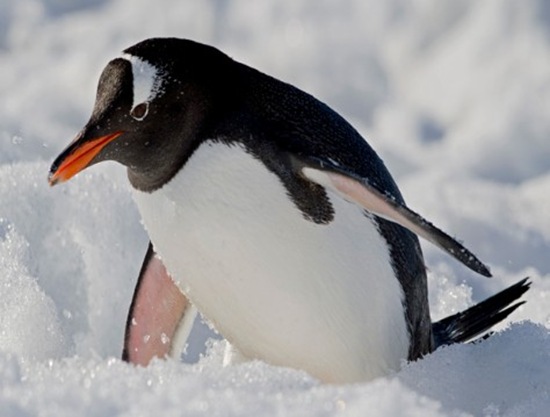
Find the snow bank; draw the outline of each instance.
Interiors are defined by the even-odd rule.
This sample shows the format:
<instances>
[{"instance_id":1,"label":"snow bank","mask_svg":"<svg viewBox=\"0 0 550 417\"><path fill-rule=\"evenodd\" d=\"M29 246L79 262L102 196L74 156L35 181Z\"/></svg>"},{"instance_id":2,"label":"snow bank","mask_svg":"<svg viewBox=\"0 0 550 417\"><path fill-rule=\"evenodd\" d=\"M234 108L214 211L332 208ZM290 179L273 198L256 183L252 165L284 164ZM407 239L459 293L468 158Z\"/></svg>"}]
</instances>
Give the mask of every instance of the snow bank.
<instances>
[{"instance_id":1,"label":"snow bank","mask_svg":"<svg viewBox=\"0 0 550 417\"><path fill-rule=\"evenodd\" d=\"M436 1L296 1L158 0L153 3L143 0L9 0L0 3L0 289L0 415L17 417L39 415L125 416L170 415L462 416L466 415L511 416L546 415L550 405L549 331L550 327L550 216L550 117L550 8L545 0ZM48 165L87 120L94 98L97 79L105 63L131 44L150 36L188 37L219 46L234 57L309 91L342 113L367 137L393 171L410 206L462 240L492 267L495 279L479 278L430 245L423 244L429 271L431 312L436 319L458 311L529 275L534 282L523 306L485 343L447 347L383 379L351 386L323 386L306 374L257 362L221 368L221 340L196 364L156 361L149 369L131 367L119 361L126 312L147 242L121 168L112 163L95 167L63 186L48 188L46 180ZM196 324L185 362L196 362L212 332L203 325Z\"/></svg>"},{"instance_id":2,"label":"snow bank","mask_svg":"<svg viewBox=\"0 0 550 417\"><path fill-rule=\"evenodd\" d=\"M482 415L493 416L544 416L550 401L547 385L550 376L549 337L547 329L533 324L515 326L482 344L450 347L440 350L424 360L408 365L398 374L369 383L346 386L321 385L305 373L289 369L272 367L258 361L221 369L222 343L218 342L206 358L194 365L171 361L155 361L147 368L134 368L116 359L74 357L40 362L24 361L14 355L0 354L0 408L4 415L106 416L111 415L138 416L157 415L214 416L333 416L421 416L425 417Z\"/></svg>"},{"instance_id":3,"label":"snow bank","mask_svg":"<svg viewBox=\"0 0 550 417\"><path fill-rule=\"evenodd\" d=\"M3 350L43 359L93 351L100 355L119 355L126 311L146 246L147 239L139 223L139 217L126 187L120 187L108 179L100 176L83 176L75 181L75 187L50 188L44 178L49 166L45 162L4 165L0 167L0 212L2 216L0 243L2 274L0 278L0 293L7 302L0 304L0 313L3 337L1 346Z\"/></svg>"}]
</instances>

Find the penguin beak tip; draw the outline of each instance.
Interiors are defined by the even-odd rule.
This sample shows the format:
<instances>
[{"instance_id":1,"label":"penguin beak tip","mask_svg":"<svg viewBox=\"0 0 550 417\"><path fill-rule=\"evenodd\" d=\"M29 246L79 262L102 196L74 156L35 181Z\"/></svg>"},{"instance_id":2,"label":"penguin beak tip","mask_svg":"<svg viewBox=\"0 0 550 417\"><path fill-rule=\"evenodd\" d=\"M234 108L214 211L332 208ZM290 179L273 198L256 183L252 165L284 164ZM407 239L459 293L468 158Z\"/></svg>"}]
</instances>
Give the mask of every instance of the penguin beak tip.
<instances>
[{"instance_id":1,"label":"penguin beak tip","mask_svg":"<svg viewBox=\"0 0 550 417\"><path fill-rule=\"evenodd\" d=\"M61 154L54 162L50 169L48 180L50 187L66 181L90 165L96 156L106 145L114 140L125 132L119 131L89 140L81 141L82 135L76 137L80 139L75 139Z\"/></svg>"}]
</instances>

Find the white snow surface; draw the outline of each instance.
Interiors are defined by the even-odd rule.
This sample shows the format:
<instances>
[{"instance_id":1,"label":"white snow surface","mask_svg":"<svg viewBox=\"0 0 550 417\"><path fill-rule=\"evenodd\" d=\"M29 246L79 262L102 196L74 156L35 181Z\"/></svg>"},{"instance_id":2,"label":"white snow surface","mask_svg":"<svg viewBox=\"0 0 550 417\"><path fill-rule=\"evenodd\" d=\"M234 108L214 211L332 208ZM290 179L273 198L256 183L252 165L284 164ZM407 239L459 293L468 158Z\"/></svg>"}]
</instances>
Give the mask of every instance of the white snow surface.
<instances>
[{"instance_id":1,"label":"white snow surface","mask_svg":"<svg viewBox=\"0 0 550 417\"><path fill-rule=\"evenodd\" d=\"M546 416L550 407L550 6L546 0L461 0L343 0L336 2L312 0L277 0L251 1L203 0L3 0L0 9L0 416L366 416ZM186 37L218 46L235 58L309 91L344 115L373 145L395 176L410 207L460 239L493 268L494 279L477 276L440 251L423 242L428 267L432 316L437 319L466 308L528 275L533 283L523 306L482 343L445 347L389 376L368 383L343 386L323 385L303 372L254 362L222 368L223 340L204 341L215 335L202 323L196 325L183 361L156 361L147 368L137 368L119 361L126 314L147 241L122 168L112 163L91 168L66 184L50 188L46 181L48 166L87 120L93 104L97 80L103 67L130 45L151 36Z\"/></svg>"}]
</instances>

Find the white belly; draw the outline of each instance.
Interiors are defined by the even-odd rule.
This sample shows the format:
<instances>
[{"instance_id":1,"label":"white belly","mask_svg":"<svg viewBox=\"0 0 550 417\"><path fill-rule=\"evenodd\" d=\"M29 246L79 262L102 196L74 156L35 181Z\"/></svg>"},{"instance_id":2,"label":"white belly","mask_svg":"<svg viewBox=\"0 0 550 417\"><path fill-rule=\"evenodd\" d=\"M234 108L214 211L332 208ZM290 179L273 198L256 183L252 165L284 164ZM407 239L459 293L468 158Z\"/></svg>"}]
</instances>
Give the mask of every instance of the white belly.
<instances>
[{"instance_id":1,"label":"white belly","mask_svg":"<svg viewBox=\"0 0 550 417\"><path fill-rule=\"evenodd\" d=\"M136 191L135 196L143 221L156 250L179 286L217 330L249 358L258 358L273 364L303 369L326 382L350 382L370 379L399 368L400 361L407 358L409 341L402 305L402 291L391 267L387 246L373 223L366 218L361 209L333 194L328 193L335 211L335 219L329 225L318 225L306 220L289 197L279 178L241 147L207 142L196 151L180 173L161 189L151 194Z\"/></svg>"}]
</instances>

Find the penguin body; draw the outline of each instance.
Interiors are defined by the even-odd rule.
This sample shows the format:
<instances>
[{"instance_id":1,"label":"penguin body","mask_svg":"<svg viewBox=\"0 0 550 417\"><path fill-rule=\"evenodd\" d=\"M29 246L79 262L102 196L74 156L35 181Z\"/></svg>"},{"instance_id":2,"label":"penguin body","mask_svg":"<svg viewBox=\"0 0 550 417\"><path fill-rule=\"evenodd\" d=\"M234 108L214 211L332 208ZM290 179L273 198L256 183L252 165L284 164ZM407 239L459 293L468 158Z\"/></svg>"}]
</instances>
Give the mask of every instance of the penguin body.
<instances>
[{"instance_id":1,"label":"penguin body","mask_svg":"<svg viewBox=\"0 0 550 417\"><path fill-rule=\"evenodd\" d=\"M408 356L409 340L402 303L404 295L393 270L387 244L374 223L358 207L335 196L328 196L334 211L334 219L327 224L319 224L305 219L288 196L280 179L240 145L228 145L208 140L196 150L180 173L162 188L152 193L135 191L135 199L155 249L181 289L212 324L247 358L260 358L274 364L304 369L322 380L333 382L358 381L379 376L399 367L400 361Z\"/></svg>"},{"instance_id":2,"label":"penguin body","mask_svg":"<svg viewBox=\"0 0 550 417\"><path fill-rule=\"evenodd\" d=\"M490 277L488 269L462 245L406 207L399 190L380 158L355 129L333 110L306 93L233 60L213 48L186 40L150 39L127 49L122 57L109 62L100 79L97 100L90 122L54 163L49 176L52 184L65 180L86 167L109 158L126 165L136 201L152 243L142 269L129 315L124 357L132 362L145 363L153 356L178 353L173 342L179 332L185 340L194 305L243 357L303 369L326 382L354 382L372 379L398 369L402 360L415 360L442 344L459 340L449 329L459 326L461 337L472 336L489 327L519 305L507 306L526 290L525 282L491 304L433 328L429 315L426 274L417 234L423 236L477 272ZM152 333L163 343L146 346Z\"/></svg>"}]
</instances>

